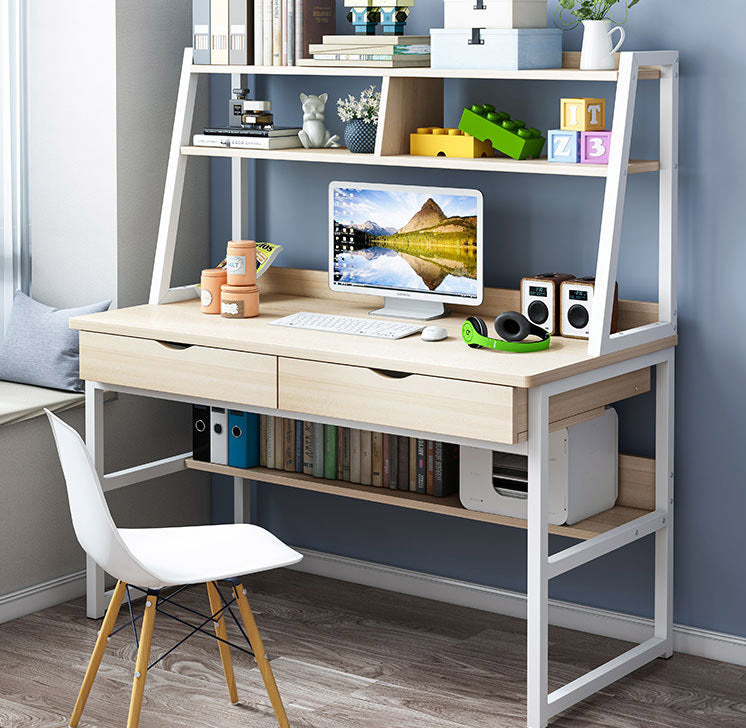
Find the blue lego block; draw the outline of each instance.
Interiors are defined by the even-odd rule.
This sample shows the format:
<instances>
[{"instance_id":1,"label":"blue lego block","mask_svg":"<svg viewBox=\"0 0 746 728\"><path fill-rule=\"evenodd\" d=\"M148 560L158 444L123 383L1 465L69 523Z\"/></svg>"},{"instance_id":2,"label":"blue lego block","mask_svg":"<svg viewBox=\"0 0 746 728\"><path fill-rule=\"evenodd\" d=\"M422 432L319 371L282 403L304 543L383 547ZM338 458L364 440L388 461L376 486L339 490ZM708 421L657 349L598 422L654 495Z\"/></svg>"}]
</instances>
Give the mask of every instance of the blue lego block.
<instances>
[{"instance_id":1,"label":"blue lego block","mask_svg":"<svg viewBox=\"0 0 746 728\"><path fill-rule=\"evenodd\" d=\"M571 163L575 164L580 163L581 147L581 132L555 129L548 131L548 161L555 162Z\"/></svg>"}]
</instances>

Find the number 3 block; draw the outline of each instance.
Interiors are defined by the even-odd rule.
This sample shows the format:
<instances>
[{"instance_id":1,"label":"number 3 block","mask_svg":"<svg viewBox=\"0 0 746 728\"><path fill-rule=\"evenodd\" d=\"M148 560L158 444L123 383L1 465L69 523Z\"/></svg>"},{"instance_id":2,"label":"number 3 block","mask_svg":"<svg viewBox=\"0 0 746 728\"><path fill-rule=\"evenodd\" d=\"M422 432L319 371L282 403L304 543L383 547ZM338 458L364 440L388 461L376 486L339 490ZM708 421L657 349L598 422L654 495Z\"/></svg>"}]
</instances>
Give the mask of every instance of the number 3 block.
<instances>
[{"instance_id":1,"label":"number 3 block","mask_svg":"<svg viewBox=\"0 0 746 728\"><path fill-rule=\"evenodd\" d=\"M548 140L549 144L548 155L548 160L551 162L580 163L580 139L581 133L576 131L555 130L548 130Z\"/></svg>"},{"instance_id":2,"label":"number 3 block","mask_svg":"<svg viewBox=\"0 0 746 728\"><path fill-rule=\"evenodd\" d=\"M561 129L571 131L603 131L606 127L605 118L606 104L605 99L597 98L562 98L561 103Z\"/></svg>"},{"instance_id":3,"label":"number 3 block","mask_svg":"<svg viewBox=\"0 0 746 728\"><path fill-rule=\"evenodd\" d=\"M580 152L581 150L581 163L588 164L608 164L611 138L611 131L596 131L590 132L586 131L581 133Z\"/></svg>"}]
</instances>

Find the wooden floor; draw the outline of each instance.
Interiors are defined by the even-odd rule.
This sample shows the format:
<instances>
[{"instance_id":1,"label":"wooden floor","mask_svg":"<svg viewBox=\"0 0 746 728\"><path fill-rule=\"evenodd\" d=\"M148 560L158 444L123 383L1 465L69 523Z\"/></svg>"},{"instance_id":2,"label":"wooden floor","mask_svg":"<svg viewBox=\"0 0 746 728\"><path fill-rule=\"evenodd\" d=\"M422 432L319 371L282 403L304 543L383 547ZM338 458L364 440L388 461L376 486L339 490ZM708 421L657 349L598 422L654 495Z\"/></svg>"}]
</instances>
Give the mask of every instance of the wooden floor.
<instances>
[{"instance_id":1,"label":"wooden floor","mask_svg":"<svg viewBox=\"0 0 746 728\"><path fill-rule=\"evenodd\" d=\"M510 728L524 725L525 625L522 621L284 570L248 578L251 600L293 728ZM695 728L746 726L746 669L678 654L670 661L659 660L560 716L551 725L561 728ZM99 623L85 618L83 599L0 625L0 724L3 728L66 727ZM269 728L276 725L252 657L234 652L240 705L230 706L215 641L197 635L148 673L141 728L170 728L198 726L208 728ZM112 638L80 727L124 727L136 646L131 631L126 630ZM551 628L551 683L554 688L622 651L626 644L557 628ZM157 617L153 656L183 635L185 628L161 616ZM202 587L185 592L185 603L205 611L208 598Z\"/></svg>"}]
</instances>

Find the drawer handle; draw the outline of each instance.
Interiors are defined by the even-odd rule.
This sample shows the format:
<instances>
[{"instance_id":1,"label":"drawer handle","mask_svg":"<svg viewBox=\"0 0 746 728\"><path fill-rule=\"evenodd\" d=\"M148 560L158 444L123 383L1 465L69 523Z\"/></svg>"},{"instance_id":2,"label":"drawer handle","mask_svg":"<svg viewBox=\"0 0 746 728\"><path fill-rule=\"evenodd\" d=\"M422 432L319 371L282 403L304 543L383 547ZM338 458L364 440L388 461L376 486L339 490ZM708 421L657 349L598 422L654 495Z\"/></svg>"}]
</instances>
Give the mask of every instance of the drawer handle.
<instances>
[{"instance_id":1,"label":"drawer handle","mask_svg":"<svg viewBox=\"0 0 746 728\"><path fill-rule=\"evenodd\" d=\"M182 350L191 348L194 345L182 343L169 341L160 340L156 340L158 344L166 348L173 350Z\"/></svg>"},{"instance_id":2,"label":"drawer handle","mask_svg":"<svg viewBox=\"0 0 746 728\"><path fill-rule=\"evenodd\" d=\"M412 376L413 373L404 372L393 370L372 368L369 370L382 377L392 379L403 379Z\"/></svg>"}]
</instances>

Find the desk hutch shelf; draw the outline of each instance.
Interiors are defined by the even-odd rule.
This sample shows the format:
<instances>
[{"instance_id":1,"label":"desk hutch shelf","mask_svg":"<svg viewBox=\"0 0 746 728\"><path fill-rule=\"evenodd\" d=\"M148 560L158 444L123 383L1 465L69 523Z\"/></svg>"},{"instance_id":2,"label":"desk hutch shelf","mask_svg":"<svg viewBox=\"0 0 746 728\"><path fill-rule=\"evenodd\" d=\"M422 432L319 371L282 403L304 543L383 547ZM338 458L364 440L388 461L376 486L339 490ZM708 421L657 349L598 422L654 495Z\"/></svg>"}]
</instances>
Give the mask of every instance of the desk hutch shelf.
<instances>
[{"instance_id":1,"label":"desk hutch shelf","mask_svg":"<svg viewBox=\"0 0 746 728\"><path fill-rule=\"evenodd\" d=\"M76 318L70 324L81 331L81 375L86 381L86 440L106 491L189 468L233 476L235 519L243 523L247 480L527 530L527 727L546 728L551 718L654 659L671 656L673 648L673 471L674 351L677 342L678 52L670 51L620 53L617 70L588 72L578 69L578 54L566 54L562 69L522 71L216 66L193 65L192 50L185 48L148 305ZM386 168L387 178L399 167L600 178L605 186L599 233L591 334L588 342L553 337L550 350L523 355L468 349L459 338L460 325L469 314L488 316L520 307L516 290L486 289L483 304L476 309L456 305L443 323L450 337L434 346L413 337L396 342L372 340L363 347L351 346L347 336L298 330L290 337L270 321L299 310L360 316L371 307L370 297L349 295L341 302L330 293L324 272L272 268L261 280L262 311L256 319L234 320L200 315L196 286L170 286L187 161L196 157L231 158L232 238L248 237L248 159L329 164L360 164ZM103 397L108 390L447 441L490 449L527 440L528 466L527 519L509 518L466 510L455 496L442 498L339 482L265 468L241 469L195 461L190 452L113 473L104 474ZM609 165L562 165L539 160L433 158L408 155L408 136L416 127L443 125L445 79L483 79L504 82L608 82L616 86ZM383 101L374 154L359 155L342 150L237 150L192 147L193 120L198 76L230 74L233 87L244 87L248 75L379 78ZM551 693L548 687L549 583L553 578L654 533L654 626L648 640ZM549 433L562 424L590 419L614 402L651 390L651 372L655 370L655 459L619 455L619 497L614 508L573 525L551 526L548 522L549 478ZM619 332L610 333L627 180L636 174L658 174L658 303L619 301ZM631 135L638 81L657 83L660 91L659 160L630 160ZM88 560L88 614L103 615L106 597L103 572ZM549 555L549 533L574 539L577 543ZM471 180L488 194L489 174Z\"/></svg>"}]
</instances>

